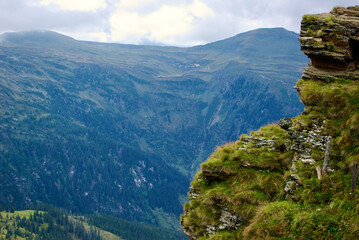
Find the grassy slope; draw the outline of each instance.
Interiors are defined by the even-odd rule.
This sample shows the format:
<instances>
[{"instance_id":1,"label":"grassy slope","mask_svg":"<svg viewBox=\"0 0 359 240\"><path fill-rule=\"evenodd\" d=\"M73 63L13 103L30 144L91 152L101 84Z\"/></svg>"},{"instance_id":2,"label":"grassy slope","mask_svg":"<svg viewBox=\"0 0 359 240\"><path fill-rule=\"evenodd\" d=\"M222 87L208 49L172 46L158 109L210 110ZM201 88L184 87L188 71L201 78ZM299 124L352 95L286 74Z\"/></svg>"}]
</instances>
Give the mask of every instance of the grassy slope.
<instances>
[{"instance_id":1,"label":"grassy slope","mask_svg":"<svg viewBox=\"0 0 359 240\"><path fill-rule=\"evenodd\" d=\"M24 211L4 212L0 212L1 217L0 226L0 239L15 239L14 235L10 238L6 238L8 231L14 232L16 229L22 233L23 237L16 235L16 239L29 239L36 238L37 234L17 225L18 220L17 222L16 218L20 217L20 219L24 218L29 220L31 215L34 215L35 211L33 210L22 210ZM81 221L85 228L85 231L90 232L90 228L97 229L100 233L101 239L106 240L121 240L121 238L111 233L95 227L89 225L85 222ZM43 223L38 227L46 229L48 228L48 223ZM68 217L74 221L73 217L70 216ZM43 214L43 211L39 211L39 213Z\"/></svg>"},{"instance_id":2,"label":"grassy slope","mask_svg":"<svg viewBox=\"0 0 359 240\"><path fill-rule=\"evenodd\" d=\"M88 233L95 231L98 231L102 240L119 240L124 239L133 240L156 239L171 239L176 240L187 239L183 232L157 227L136 222L131 222L116 218L112 216L98 215L81 216L75 215L68 215L68 222L74 226L79 224L83 225L84 231ZM52 230L48 230L49 226L49 218L54 222L55 228L58 233L60 228L65 231L69 230L69 225L62 222L60 215L66 213L62 211L57 211L55 214L53 210L49 217L45 216L42 221L34 220L35 210L22 210L24 211L5 212L7 211L0 212L0 239L15 239L15 234L17 239L31 239L40 236L40 232L42 231L51 233ZM27 219L32 226L28 227L27 223L22 225L21 222L23 218ZM80 239L72 232L68 231L67 234L73 238L70 239ZM36 212L43 215L49 213L45 211L38 211ZM49 237L55 237L57 240L59 235L53 234ZM39 227L39 231L34 230ZM12 234L7 235L8 231Z\"/></svg>"},{"instance_id":3,"label":"grassy slope","mask_svg":"<svg viewBox=\"0 0 359 240\"><path fill-rule=\"evenodd\" d=\"M279 117L292 116L301 111L303 107L292 88L301 70L291 68L289 64L304 67L305 59L296 41L297 35L281 29L262 29L232 38L233 42L224 41L201 47L183 48L139 46L82 42L52 33L40 33L15 34L0 46L0 135L0 177L4 180L0 187L0 202L7 204L27 204L37 200L85 212L99 212L178 229L178 216L182 212L183 196L187 190L189 178L213 150L215 146L238 138L241 133L257 128L265 123L276 121ZM283 51L282 45L288 45L288 51ZM262 44L255 45L259 37ZM283 69L277 66L287 64Z\"/></svg>"},{"instance_id":4,"label":"grassy slope","mask_svg":"<svg viewBox=\"0 0 359 240\"><path fill-rule=\"evenodd\" d=\"M186 232L195 239L359 239L359 188L355 190L354 195L350 194L353 164L359 162L359 82L342 78L324 77L320 80L307 79L298 81L297 86L301 99L306 106L305 111L289 121L288 125L283 128L277 125L269 125L247 135L243 135L238 141L219 147L202 166L191 184L191 190L189 194L190 202L185 205L185 214L180 218ZM319 179L317 168L322 169L327 136L332 136L329 165L330 171ZM224 212L231 213L233 226L227 218L227 226L224 226ZM307 153L313 163L308 164L304 158Z\"/></svg>"},{"instance_id":5,"label":"grassy slope","mask_svg":"<svg viewBox=\"0 0 359 240\"><path fill-rule=\"evenodd\" d=\"M337 79L329 83L310 81L299 81L297 85L300 90L302 100L307 106L305 114L293 118L292 130L305 133L313 130L315 125L319 122L325 122L321 134L333 137L329 167L335 170L319 181L315 166L322 166L324 157L324 150L312 147L312 156L316 162L313 166L300 162L295 162L296 173L299 177L299 184L294 190L295 201L286 199L286 195L283 189L293 173L290 171L293 154L289 147L281 153L281 145L293 144L293 141L285 130L275 125L264 127L257 131L250 134L253 137L275 140L274 150L264 147L243 146L246 136L242 136L242 140L220 147L202 166L202 171L198 173L192 183L193 191L200 195L185 206L186 213L182 218L182 223L189 231L194 232L199 236L206 235L206 227L210 225L219 226L221 204L245 219L238 231L222 231L214 235L209 239L297 239L302 237L306 239L356 239L359 235L359 219L357 215L359 208L359 191L357 187L354 198L350 194L352 167L353 163L358 163L359 155L359 138L358 134L359 118L359 83L343 79ZM218 180L209 180L202 175L209 169L219 169L230 177L224 181Z\"/></svg>"}]
</instances>

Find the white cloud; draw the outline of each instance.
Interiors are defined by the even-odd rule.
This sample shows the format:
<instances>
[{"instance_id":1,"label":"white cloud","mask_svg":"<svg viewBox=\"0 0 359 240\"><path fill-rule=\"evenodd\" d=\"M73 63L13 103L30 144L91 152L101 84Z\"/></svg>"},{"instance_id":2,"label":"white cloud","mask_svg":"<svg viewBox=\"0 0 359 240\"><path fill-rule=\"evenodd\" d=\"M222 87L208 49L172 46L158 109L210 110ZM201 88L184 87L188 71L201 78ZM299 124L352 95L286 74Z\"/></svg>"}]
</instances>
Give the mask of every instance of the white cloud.
<instances>
[{"instance_id":1,"label":"white cloud","mask_svg":"<svg viewBox=\"0 0 359 240\"><path fill-rule=\"evenodd\" d=\"M136 1L123 0L118 4L116 12L111 16L110 21L111 30L112 34L111 37L113 41L139 43L144 40L169 44L176 43L176 38L189 32L198 20L213 15L213 10L209 8L206 4L199 0L195 0L191 3L186 5L185 4L175 5L166 4L149 13L141 14L137 11L136 11L138 7L143 7L142 2L144 0L134 0ZM151 0L154 2L157 0Z\"/></svg>"},{"instance_id":2,"label":"white cloud","mask_svg":"<svg viewBox=\"0 0 359 240\"><path fill-rule=\"evenodd\" d=\"M157 0L121 0L119 4L118 5L119 8L124 9L130 10L131 9L136 9L142 6L153 4Z\"/></svg>"},{"instance_id":3,"label":"white cloud","mask_svg":"<svg viewBox=\"0 0 359 240\"><path fill-rule=\"evenodd\" d=\"M88 34L88 38L93 39L95 40L93 41L106 42L108 39L108 34L104 32L92 32L94 33L90 33ZM84 39L86 39L85 37Z\"/></svg>"},{"instance_id":4,"label":"white cloud","mask_svg":"<svg viewBox=\"0 0 359 240\"><path fill-rule=\"evenodd\" d=\"M314 1L310 0L293 1L283 0L225 0L206 0L206 4L214 11L215 15L210 17L205 18L192 28L191 32L185 35L182 35L178 42L196 42L205 43L223 39L237 34L243 32L259 28L283 27L292 31L299 32L301 19L304 14L320 13L330 11L333 7L338 5L347 6L358 4L357 0L348 0L344 1L336 0L318 0Z\"/></svg>"},{"instance_id":5,"label":"white cloud","mask_svg":"<svg viewBox=\"0 0 359 240\"><path fill-rule=\"evenodd\" d=\"M358 4L358 0L303 0L299 1L289 0L166 0L10 0L0 0L0 32L41 29L45 29L65 33L75 38L84 40L118 42L125 43L168 44L180 46L187 46L206 43L230 37L239 33L257 28L270 27L283 27L289 30L299 32L301 19L304 14L327 12L337 5L348 6Z\"/></svg>"},{"instance_id":6,"label":"white cloud","mask_svg":"<svg viewBox=\"0 0 359 240\"><path fill-rule=\"evenodd\" d=\"M53 4L58 6L66 10L90 11L95 11L99 9L106 8L107 5L105 0L42 0L40 4L44 6L49 6L47 5Z\"/></svg>"}]
</instances>

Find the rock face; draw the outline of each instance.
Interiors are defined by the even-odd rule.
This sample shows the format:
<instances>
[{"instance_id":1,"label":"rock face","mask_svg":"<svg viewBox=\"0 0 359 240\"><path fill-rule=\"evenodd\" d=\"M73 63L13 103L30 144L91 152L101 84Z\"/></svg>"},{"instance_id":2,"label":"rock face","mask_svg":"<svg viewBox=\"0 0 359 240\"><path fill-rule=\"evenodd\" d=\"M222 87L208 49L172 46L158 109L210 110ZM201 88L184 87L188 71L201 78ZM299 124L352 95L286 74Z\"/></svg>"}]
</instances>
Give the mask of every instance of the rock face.
<instances>
[{"instance_id":1,"label":"rock face","mask_svg":"<svg viewBox=\"0 0 359 240\"><path fill-rule=\"evenodd\" d=\"M304 15L301 27L301 37L299 38L303 52L311 58L313 66L318 67L332 68L342 70L355 71L358 67L359 36L357 34L359 26L359 6L346 8L337 7L329 13L314 15Z\"/></svg>"},{"instance_id":2,"label":"rock face","mask_svg":"<svg viewBox=\"0 0 359 240\"><path fill-rule=\"evenodd\" d=\"M281 120L276 124L267 126L243 136L236 142L219 147L202 166L192 183L188 196L190 200L184 207L185 212L181 220L185 233L192 239L359 239L359 219L357 215L359 207L359 191L350 192L352 170L353 163L359 163L359 6L346 8L337 7L329 13L303 16L301 35L299 39L302 50L311 60L302 77L297 83L296 87L301 98L306 107L302 115ZM329 167L323 169L324 154L329 139L333 139L329 149L330 156Z\"/></svg>"},{"instance_id":3,"label":"rock face","mask_svg":"<svg viewBox=\"0 0 359 240\"><path fill-rule=\"evenodd\" d=\"M299 40L301 45L302 50L311 60L311 67L304 72L303 79L315 79L326 80L344 77L347 79L359 80L358 70L359 64L359 37L358 33L359 25L359 6L346 8L336 7L330 13L326 13L314 15L304 15L301 27L301 32ZM322 71L322 67L327 70Z\"/></svg>"}]
</instances>

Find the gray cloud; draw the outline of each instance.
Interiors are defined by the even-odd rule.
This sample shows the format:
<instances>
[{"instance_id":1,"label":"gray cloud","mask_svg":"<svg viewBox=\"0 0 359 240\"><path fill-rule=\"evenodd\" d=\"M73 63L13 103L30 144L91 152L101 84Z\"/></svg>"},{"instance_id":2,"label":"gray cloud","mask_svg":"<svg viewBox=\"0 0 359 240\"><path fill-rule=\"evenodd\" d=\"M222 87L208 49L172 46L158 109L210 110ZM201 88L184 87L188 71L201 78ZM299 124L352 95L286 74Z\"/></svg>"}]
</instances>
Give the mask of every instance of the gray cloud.
<instances>
[{"instance_id":1,"label":"gray cloud","mask_svg":"<svg viewBox=\"0 0 359 240\"><path fill-rule=\"evenodd\" d=\"M239 33L253 29L252 22L259 22L255 28L268 27L283 27L289 30L299 33L300 29L300 24L302 16L306 14L312 14L326 12L330 11L335 6L351 6L359 4L356 0L341 1L335 0L303 0L299 1L287 0L272 0L268 1L264 0L233 0L229 1L217 0L206 0L207 5L216 11L216 17L205 19L196 26L189 35L183 37L184 40L189 40L201 42L210 42L230 37Z\"/></svg>"},{"instance_id":2,"label":"gray cloud","mask_svg":"<svg viewBox=\"0 0 359 240\"><path fill-rule=\"evenodd\" d=\"M0 23L0 32L13 31L32 30L37 29L42 30L46 29L51 30L74 32L82 28L106 29L108 20L107 19L108 14L106 10L97 12L66 11L54 6L42 6L28 3L32 1L20 0L14 0L8 1L4 0L0 0Z\"/></svg>"},{"instance_id":3,"label":"gray cloud","mask_svg":"<svg viewBox=\"0 0 359 240\"><path fill-rule=\"evenodd\" d=\"M184 46L192 45L196 43L205 43L226 38L251 29L262 27L282 27L299 33L301 17L305 14L327 12L337 5L346 6L354 5L358 3L356 0L349 0L345 1L341 0L302 0L300 1L290 0L202 0L215 14L202 18L195 18L190 29L185 33L176 37L175 45ZM117 4L120 0L107 0L107 8L92 12L76 11L67 11L53 5L45 6L38 4L41 0L0 0L0 32L40 29L41 30L46 29L66 33L73 37L85 40L95 40L93 36L99 33L107 36L107 41L111 41L111 33L113 30L110 25L109 20L112 15L116 10ZM194 0L162 0L150 1L144 2L134 10L140 17L158 10L162 5L181 6L190 5ZM147 39L146 36L137 36L136 39L142 39L140 43L158 43L162 41L161 39ZM131 37L126 41L131 44ZM166 44L165 39L162 43Z\"/></svg>"}]
</instances>

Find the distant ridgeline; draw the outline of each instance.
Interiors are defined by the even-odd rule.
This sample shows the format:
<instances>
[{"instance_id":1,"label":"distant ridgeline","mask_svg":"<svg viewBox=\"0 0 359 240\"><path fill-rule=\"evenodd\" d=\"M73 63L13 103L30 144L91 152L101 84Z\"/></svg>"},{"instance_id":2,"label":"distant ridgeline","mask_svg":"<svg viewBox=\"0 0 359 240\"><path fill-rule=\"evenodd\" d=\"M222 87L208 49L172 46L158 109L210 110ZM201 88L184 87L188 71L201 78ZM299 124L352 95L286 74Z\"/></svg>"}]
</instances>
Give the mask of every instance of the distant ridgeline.
<instances>
[{"instance_id":1,"label":"distant ridgeline","mask_svg":"<svg viewBox=\"0 0 359 240\"><path fill-rule=\"evenodd\" d=\"M111 44L77 41L69 37L48 31L8 33L0 35L0 204L7 206L24 207L37 202L49 203L79 213L103 213L127 219L145 222L164 227L181 229L178 216L182 213L190 180L203 162L217 145L238 139L240 135L284 117L296 116L304 108L293 88L308 60L300 50L297 34L280 28L272 29L259 29L206 45L187 48Z\"/></svg>"},{"instance_id":2,"label":"distant ridgeline","mask_svg":"<svg viewBox=\"0 0 359 240\"><path fill-rule=\"evenodd\" d=\"M330 13L304 16L301 25L300 43L303 51L312 60L296 86L301 99L306 106L302 114L292 118L284 118L276 124L268 125L241 137L238 141L219 147L202 166L191 184L191 188L188 194L189 203L185 204L185 213L181 217L181 222L187 235L193 239L359 239L359 191L356 185L359 159L359 6L346 8L336 7Z\"/></svg>"}]
</instances>

